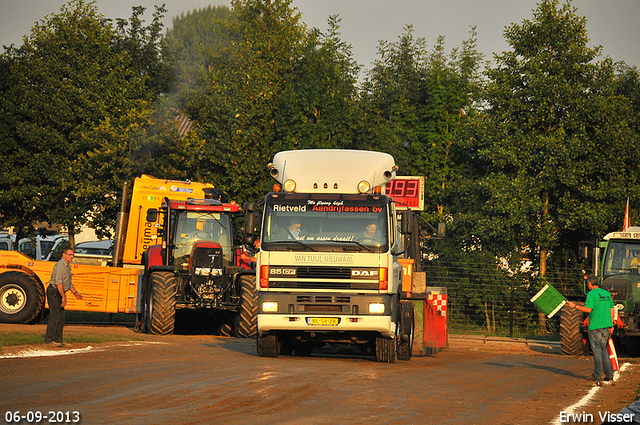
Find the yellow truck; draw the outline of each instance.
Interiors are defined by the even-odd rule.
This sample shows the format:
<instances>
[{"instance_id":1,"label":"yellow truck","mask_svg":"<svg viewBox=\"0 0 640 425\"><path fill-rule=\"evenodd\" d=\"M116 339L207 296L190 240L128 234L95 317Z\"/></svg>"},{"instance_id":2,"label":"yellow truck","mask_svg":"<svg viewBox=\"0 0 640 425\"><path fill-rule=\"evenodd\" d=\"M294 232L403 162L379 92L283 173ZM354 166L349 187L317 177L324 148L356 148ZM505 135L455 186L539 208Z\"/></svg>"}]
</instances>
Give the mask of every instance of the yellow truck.
<instances>
[{"instance_id":1,"label":"yellow truck","mask_svg":"<svg viewBox=\"0 0 640 425\"><path fill-rule=\"evenodd\" d=\"M240 237L235 230L235 220L241 216L239 205L226 202L225 195L210 184L159 179L144 175L135 179L129 212L126 212L126 185L123 194L122 208L118 218L113 256L109 258L77 254L72 263L73 283L84 296L84 300L68 299L67 310L113 313L136 313L143 331L158 334L171 334L175 325L175 310L182 308L206 310L220 317L226 333L249 337L255 335L255 271L241 264ZM0 323L33 323L43 318L46 312L45 290L55 263L35 260L19 252L0 250Z\"/></svg>"}]
</instances>

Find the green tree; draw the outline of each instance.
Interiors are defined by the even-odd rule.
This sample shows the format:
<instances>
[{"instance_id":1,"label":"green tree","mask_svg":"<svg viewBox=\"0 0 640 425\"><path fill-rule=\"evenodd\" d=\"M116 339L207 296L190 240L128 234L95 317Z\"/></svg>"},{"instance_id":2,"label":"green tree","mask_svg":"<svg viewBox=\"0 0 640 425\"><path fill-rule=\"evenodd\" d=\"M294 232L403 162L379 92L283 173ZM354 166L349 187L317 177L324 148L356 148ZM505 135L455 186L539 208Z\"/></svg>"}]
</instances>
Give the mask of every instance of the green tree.
<instances>
[{"instance_id":1,"label":"green tree","mask_svg":"<svg viewBox=\"0 0 640 425\"><path fill-rule=\"evenodd\" d=\"M193 119L198 136L206 142L201 152L200 170L205 170L204 177L230 193L240 203L261 197L272 186L266 166L276 152L285 149L312 147L344 147L353 144L353 120L358 116L357 93L354 87L358 70L351 56L350 47L338 38L336 17L331 19L329 33L325 35L316 30L308 31L300 21L300 15L288 0L245 0L232 3L237 20L227 20L219 24L227 41L217 50L209 52L209 69L187 107L185 112Z\"/></svg>"},{"instance_id":2,"label":"green tree","mask_svg":"<svg viewBox=\"0 0 640 425\"><path fill-rule=\"evenodd\" d=\"M48 16L36 24L20 48L8 48L2 56L2 72L6 82L2 86L0 129L3 138L2 153L4 159L0 182L0 203L3 224L27 227L38 221L46 221L67 227L71 240L81 225L90 224L100 234L112 226L122 181L131 179L129 158L132 136L147 124L152 103L166 82L162 74L162 65L153 51L158 47L163 9L157 9L150 27L142 27L139 19L142 9L136 7L129 25L120 20L117 29L96 10L95 3L73 0L61 8L60 13Z\"/></svg>"},{"instance_id":3,"label":"green tree","mask_svg":"<svg viewBox=\"0 0 640 425\"><path fill-rule=\"evenodd\" d=\"M408 27L397 43L383 42L379 49L380 58L368 73L363 89L363 108L366 112L364 136L373 148L392 153L400 166L401 174L426 176L426 207L440 220L444 219L450 182L457 173L456 153L460 132L468 117L474 113L474 103L477 99L480 87L479 69L482 63L482 56L477 52L475 28L471 32L471 36L460 49L454 49L449 56L445 53L444 38L440 37L433 51L428 53L424 38L414 39L412 27Z\"/></svg>"},{"instance_id":4,"label":"green tree","mask_svg":"<svg viewBox=\"0 0 640 425\"><path fill-rule=\"evenodd\" d=\"M226 6L208 6L208 7L175 17L171 28L167 31L163 53L165 57L171 59L174 84L169 94L177 95L176 104L180 104L182 97L195 87L198 81L209 68L209 55L219 50L222 45L229 47L227 38L221 28L223 22L235 19L235 14Z\"/></svg>"},{"instance_id":5,"label":"green tree","mask_svg":"<svg viewBox=\"0 0 640 425\"><path fill-rule=\"evenodd\" d=\"M319 148L361 148L367 146L357 140L357 131L361 123L361 112L357 87L357 78L360 70L351 53L351 46L340 39L339 27L340 21L339 16L330 16L328 22L329 28L326 34L315 28L310 30L300 47L300 53L288 76L283 95L279 100L278 113L276 117L276 139L280 141L279 149Z\"/></svg>"},{"instance_id":6,"label":"green tree","mask_svg":"<svg viewBox=\"0 0 640 425\"><path fill-rule=\"evenodd\" d=\"M575 250L578 240L593 238L612 228L631 186L638 186L638 153L630 126L628 101L615 93L615 72L611 60L596 61L600 48L587 47L586 19L577 15L570 2L561 6L557 0L543 0L535 11L533 19L508 27L504 36L513 50L495 56L496 67L487 70L486 111L475 120L464 150L469 158L467 180L461 179L457 188L458 212L456 227L467 232L463 245L478 246L504 256L515 254L516 260L525 254L535 261L544 277L550 254L568 249Z\"/></svg>"},{"instance_id":7,"label":"green tree","mask_svg":"<svg viewBox=\"0 0 640 425\"><path fill-rule=\"evenodd\" d=\"M201 168L208 171L206 178L231 194L233 198L241 202L260 196L267 188L266 165L274 153L275 119L279 99L286 83L286 75L290 74L299 44L304 36L304 28L300 22L299 14L290 8L290 1L247 0L231 2L238 21L226 21L222 28L229 42L228 46L210 52L211 69L204 78L201 86L186 108L186 112L197 124L199 133L206 142Z\"/></svg>"}]
</instances>

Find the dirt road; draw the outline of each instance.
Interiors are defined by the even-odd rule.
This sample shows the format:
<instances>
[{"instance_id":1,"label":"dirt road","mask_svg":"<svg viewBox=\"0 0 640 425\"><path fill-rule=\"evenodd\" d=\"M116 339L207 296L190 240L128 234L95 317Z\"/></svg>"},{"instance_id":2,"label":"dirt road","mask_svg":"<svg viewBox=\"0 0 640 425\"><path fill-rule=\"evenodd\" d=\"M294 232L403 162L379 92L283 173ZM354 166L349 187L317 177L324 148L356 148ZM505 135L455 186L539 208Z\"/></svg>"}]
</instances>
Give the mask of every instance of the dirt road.
<instances>
[{"instance_id":1,"label":"dirt road","mask_svg":"<svg viewBox=\"0 0 640 425\"><path fill-rule=\"evenodd\" d=\"M13 348L0 354L0 374L3 389L0 406L3 421L6 411L79 412L83 424L137 423L142 424L187 424L223 422L237 424L388 424L551 424L561 412L587 395L593 388L587 377L591 372L591 359L560 356L556 347L541 345L511 344L451 338L449 348L433 356L415 357L408 362L389 364L376 363L372 357L314 353L311 358L295 357L261 358L256 356L255 341L211 336L177 336L163 337L143 336L141 341L104 343L87 348L87 344L75 344L71 349L51 349L39 353L40 357L10 357L30 349L44 350L41 346ZM640 374L634 365L614 385L599 388L586 405L578 408L578 412L591 413L599 425L598 412L617 412L636 398L640 383ZM133 333L128 328L107 328L103 332Z\"/></svg>"}]
</instances>

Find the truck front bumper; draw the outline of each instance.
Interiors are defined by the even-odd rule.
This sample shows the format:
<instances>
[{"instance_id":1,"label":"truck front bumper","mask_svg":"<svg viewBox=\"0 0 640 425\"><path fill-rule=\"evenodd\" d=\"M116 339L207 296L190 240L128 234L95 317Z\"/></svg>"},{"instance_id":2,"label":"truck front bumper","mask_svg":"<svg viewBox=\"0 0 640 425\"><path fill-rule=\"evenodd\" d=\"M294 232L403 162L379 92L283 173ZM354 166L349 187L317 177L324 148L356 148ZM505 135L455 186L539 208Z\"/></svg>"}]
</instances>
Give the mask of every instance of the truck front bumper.
<instances>
[{"instance_id":1,"label":"truck front bumper","mask_svg":"<svg viewBox=\"0 0 640 425\"><path fill-rule=\"evenodd\" d=\"M398 295L388 294L328 293L324 292L286 293L260 292L258 298L258 313L257 320L258 332L262 334L278 331L288 331L312 333L337 333L370 332L377 333L384 337L393 338L396 330L395 310L398 303ZM371 304L383 309L378 313L371 313L370 308ZM271 305L271 311L266 310L265 305Z\"/></svg>"}]
</instances>

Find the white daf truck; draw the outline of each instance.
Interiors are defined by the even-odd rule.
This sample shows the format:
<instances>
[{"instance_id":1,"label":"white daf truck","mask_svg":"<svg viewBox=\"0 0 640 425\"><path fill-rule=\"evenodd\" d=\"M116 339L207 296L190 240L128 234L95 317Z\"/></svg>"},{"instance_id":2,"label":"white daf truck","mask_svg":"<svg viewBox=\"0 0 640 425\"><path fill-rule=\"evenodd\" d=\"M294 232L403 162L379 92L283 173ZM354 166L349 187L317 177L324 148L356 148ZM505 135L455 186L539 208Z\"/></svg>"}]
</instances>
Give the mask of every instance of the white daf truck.
<instances>
[{"instance_id":1,"label":"white daf truck","mask_svg":"<svg viewBox=\"0 0 640 425\"><path fill-rule=\"evenodd\" d=\"M281 184L265 197L257 272L258 305L257 324L258 331L257 348L259 356L276 357L280 354L310 355L313 348L328 344L350 344L376 356L376 361L387 362L410 359L413 339L413 304L401 301L402 267L398 260L403 250L393 199L384 195L384 185L394 178L397 169L392 156L381 152L346 150L296 150L277 153L269 166L271 175ZM250 218L254 207L248 206L248 228L254 228Z\"/></svg>"}]
</instances>

